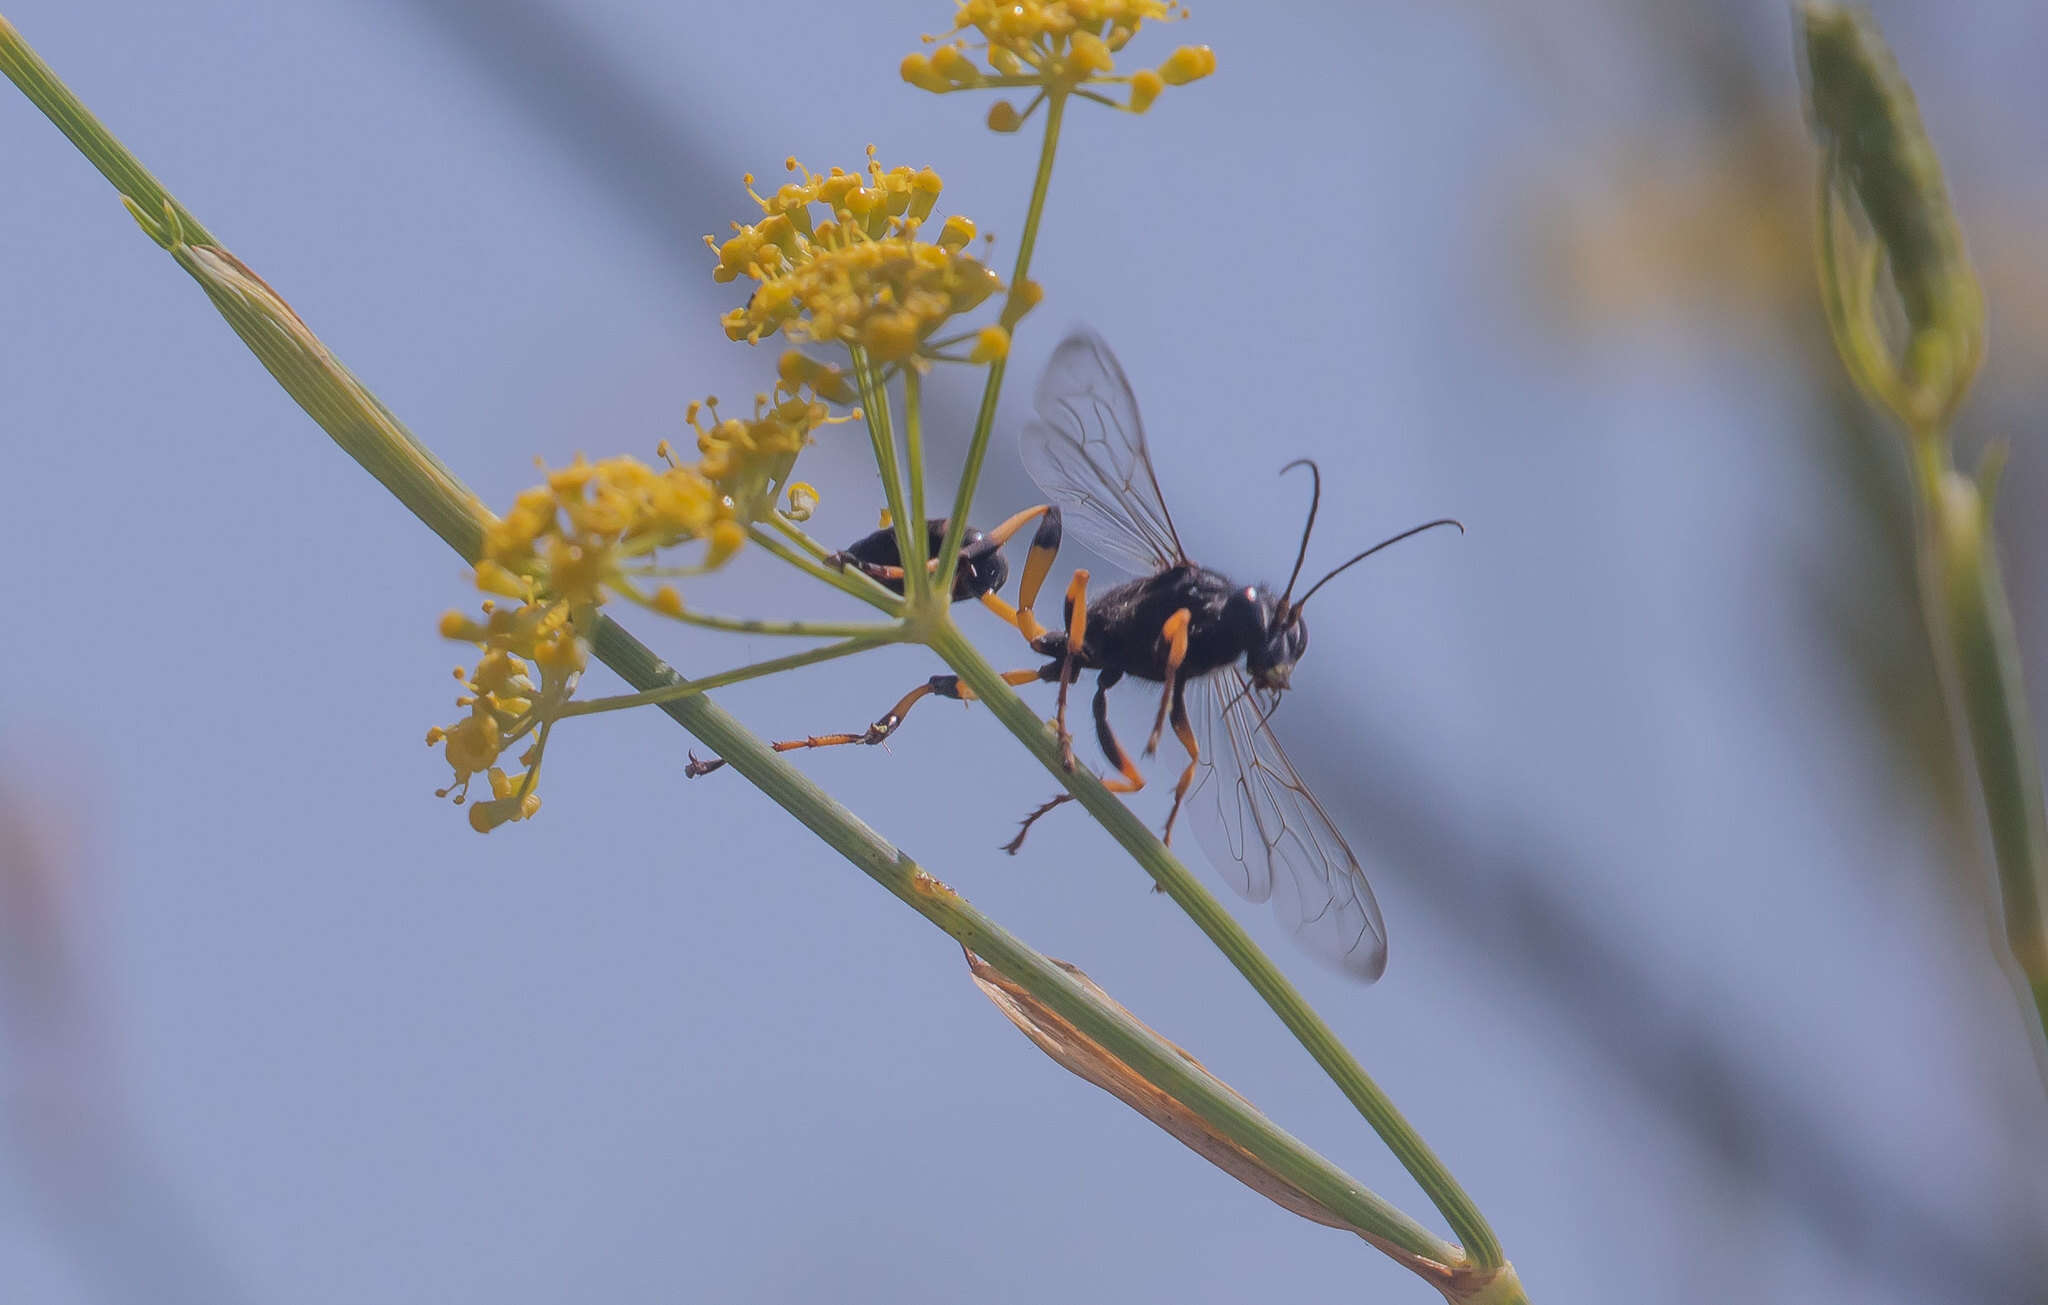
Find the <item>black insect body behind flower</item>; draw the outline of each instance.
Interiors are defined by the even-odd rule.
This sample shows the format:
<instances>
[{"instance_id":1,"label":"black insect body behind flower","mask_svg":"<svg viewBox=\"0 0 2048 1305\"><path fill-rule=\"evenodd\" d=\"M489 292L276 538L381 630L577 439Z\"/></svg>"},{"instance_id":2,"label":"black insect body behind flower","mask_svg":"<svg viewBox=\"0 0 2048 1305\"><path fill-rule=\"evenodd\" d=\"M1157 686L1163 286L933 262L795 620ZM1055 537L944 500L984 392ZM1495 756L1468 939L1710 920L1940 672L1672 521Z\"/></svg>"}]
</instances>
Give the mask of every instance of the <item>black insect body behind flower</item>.
<instances>
[{"instance_id":1,"label":"black insect body behind flower","mask_svg":"<svg viewBox=\"0 0 2048 1305\"><path fill-rule=\"evenodd\" d=\"M1040 504L1016 514L988 533L971 527L964 532L951 592L951 602L978 600L1013 626L1020 620L1018 612L998 592L1009 577L1009 567L1002 550L1012 536L1035 520L1039 523L1026 564L1025 583L1034 594L1052 563L1061 533L1059 508ZM972 698L953 675L936 677L905 695L889 713L863 731L810 736L771 744L777 752L855 744L878 745L890 735L916 700L932 694L958 699ZM860 571L898 595L905 592L905 573L894 526L886 525L824 559L829 566ZM949 519L927 519L928 566L937 571L936 554L943 548ZM697 758L693 753L683 772L688 779L708 774L726 764L722 758Z\"/></svg>"},{"instance_id":2,"label":"black insect body behind flower","mask_svg":"<svg viewBox=\"0 0 2048 1305\"><path fill-rule=\"evenodd\" d=\"M955 602L981 598L999 591L1007 580L1010 568L1000 549L1016 527L1009 522L995 533L985 533L970 526L964 533L950 598ZM892 526L885 525L846 548L825 558L827 565L860 570L900 596L904 591L904 576L896 532ZM949 520L935 517L927 521L927 557L935 557L943 547ZM1020 515L1024 521L1046 510L1042 508Z\"/></svg>"}]
</instances>

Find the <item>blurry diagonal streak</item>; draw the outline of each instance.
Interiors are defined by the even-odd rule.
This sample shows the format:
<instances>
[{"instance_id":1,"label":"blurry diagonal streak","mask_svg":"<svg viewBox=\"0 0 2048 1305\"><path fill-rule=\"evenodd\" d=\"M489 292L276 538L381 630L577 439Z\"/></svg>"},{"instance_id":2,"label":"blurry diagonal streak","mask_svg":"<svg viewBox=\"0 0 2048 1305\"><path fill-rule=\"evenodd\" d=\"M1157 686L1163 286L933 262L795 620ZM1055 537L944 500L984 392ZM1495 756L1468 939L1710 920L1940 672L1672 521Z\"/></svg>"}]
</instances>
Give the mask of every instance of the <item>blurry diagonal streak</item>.
<instances>
[{"instance_id":1,"label":"blurry diagonal streak","mask_svg":"<svg viewBox=\"0 0 2048 1305\"><path fill-rule=\"evenodd\" d=\"M1443 795L1461 787L1430 782L1426 761L1383 752L1376 774L1408 777L1407 785L1331 794L1389 866L1428 866L1408 886L1445 921L1438 933L1504 967L1598 1058L1664 1111L1674 1126L1719 1157L1729 1177L1773 1196L1842 1255L1880 1273L1952 1296L1990 1302L2037 1299L2044 1276L2040 1256L2015 1236L1957 1227L1953 1218L1879 1175L1817 1105L1777 1081L1755 1053L1699 1024L1649 961L1559 889L1573 878L1558 869L1576 859L1570 840L1549 829L1510 828L1489 817L1443 810ZM673 109L654 96L567 10L527 0L403 0L584 172L680 274L695 279L702 266L695 244L677 233L722 229L728 206L699 179L744 172L713 140L672 123ZM984 483L990 499L1022 501L1037 494L1006 460L996 459ZM1689 47L1723 75L1735 34ZM1742 51L1744 94L1762 94L1754 51ZM1329 723L1323 742L1334 752L1339 728Z\"/></svg>"},{"instance_id":2,"label":"blurry diagonal streak","mask_svg":"<svg viewBox=\"0 0 2048 1305\"><path fill-rule=\"evenodd\" d=\"M216 1252L212 1240L121 1104L109 1041L86 981L96 968L84 953L89 927L78 883L79 856L62 854L46 797L0 774L0 1053L0 1123L11 1135L24 1177L87 1289L101 1300L169 1305L234 1305L246 1296Z\"/></svg>"},{"instance_id":3,"label":"blurry diagonal streak","mask_svg":"<svg viewBox=\"0 0 2048 1305\"><path fill-rule=\"evenodd\" d=\"M687 284L708 279L710 261L694 234L724 231L730 218L729 189L705 185L705 178L730 178L734 189L746 167L721 148L717 138L678 122L673 107L649 91L574 14L529 0L398 0L401 7L427 21L503 100L611 199L614 209L641 228L665 269Z\"/></svg>"}]
</instances>

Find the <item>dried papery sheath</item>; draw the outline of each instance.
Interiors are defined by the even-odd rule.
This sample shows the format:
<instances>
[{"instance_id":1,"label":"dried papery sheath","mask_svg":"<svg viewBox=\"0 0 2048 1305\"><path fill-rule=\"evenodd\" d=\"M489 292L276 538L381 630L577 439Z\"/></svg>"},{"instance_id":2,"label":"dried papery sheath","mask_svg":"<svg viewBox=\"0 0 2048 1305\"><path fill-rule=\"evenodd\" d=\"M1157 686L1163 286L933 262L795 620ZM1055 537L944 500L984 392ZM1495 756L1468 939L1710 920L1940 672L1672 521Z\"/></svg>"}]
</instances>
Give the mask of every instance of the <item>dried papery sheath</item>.
<instances>
[{"instance_id":1,"label":"dried papery sheath","mask_svg":"<svg viewBox=\"0 0 2048 1305\"><path fill-rule=\"evenodd\" d=\"M1943 428L1967 390L1983 352L1983 297L1952 208L1937 153L1922 124L1915 98L1871 17L1859 7L1811 0L1801 8L1810 122L1824 151L1822 186L1823 281L1845 357L1858 379L1917 432ZM1906 330L1903 353L1885 344L1884 310L1874 290L1877 250L1888 268Z\"/></svg>"},{"instance_id":2,"label":"dried papery sheath","mask_svg":"<svg viewBox=\"0 0 2048 1305\"><path fill-rule=\"evenodd\" d=\"M974 983L1022 1032L1064 1068L1111 1093L1216 1166L1293 1213L1325 1226L1357 1232L1348 1222L1260 1164L1258 1160L1106 1048L1086 1036L1000 972L970 953L967 961ZM1058 960L1054 961L1106 1003L1124 1009L1075 967ZM1174 1046L1192 1068L1209 1074L1193 1056Z\"/></svg>"}]
</instances>

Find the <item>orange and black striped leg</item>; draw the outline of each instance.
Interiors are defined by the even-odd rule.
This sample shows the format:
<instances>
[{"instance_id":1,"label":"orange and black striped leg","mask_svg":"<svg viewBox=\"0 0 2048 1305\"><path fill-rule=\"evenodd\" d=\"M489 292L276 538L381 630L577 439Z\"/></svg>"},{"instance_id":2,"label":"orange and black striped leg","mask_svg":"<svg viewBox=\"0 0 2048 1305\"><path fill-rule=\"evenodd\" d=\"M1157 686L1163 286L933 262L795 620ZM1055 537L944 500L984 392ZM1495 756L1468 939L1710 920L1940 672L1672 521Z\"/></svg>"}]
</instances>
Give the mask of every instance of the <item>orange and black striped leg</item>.
<instances>
[{"instance_id":1,"label":"orange and black striped leg","mask_svg":"<svg viewBox=\"0 0 2048 1305\"><path fill-rule=\"evenodd\" d=\"M1028 643L1035 643L1048 633L1033 611L1038 597L1058 552L1062 538L1062 519L1058 507L1043 505L1018 514L1001 524L988 537L999 546L1035 516L1039 522L1026 558L1018 590L1019 600L1015 608L994 592L981 595L982 603L1007 623L1015 627Z\"/></svg>"},{"instance_id":2,"label":"orange and black striped leg","mask_svg":"<svg viewBox=\"0 0 2048 1305\"><path fill-rule=\"evenodd\" d=\"M1162 637L1167 651L1163 689L1155 721L1144 750L1144 755L1150 757L1156 753L1171 705L1179 698L1178 673L1186 657L1191 611L1183 607L1170 616L1162 628Z\"/></svg>"},{"instance_id":3,"label":"orange and black striped leg","mask_svg":"<svg viewBox=\"0 0 2048 1305\"><path fill-rule=\"evenodd\" d=\"M1067 627L1067 636L1060 660L1059 685L1054 722L1064 768L1071 771L1075 768L1071 735L1066 724L1068 689L1077 677L1075 661L1078 651L1083 647L1086 631L1088 570L1076 570L1070 582L1064 604L1064 615ZM1107 685L1098 688L1097 704L1098 718L1104 707L1103 692Z\"/></svg>"},{"instance_id":4,"label":"orange and black striped leg","mask_svg":"<svg viewBox=\"0 0 2048 1305\"><path fill-rule=\"evenodd\" d=\"M1175 821L1193 781L1200 761L1200 747L1188 716L1185 700L1185 681L1175 686L1172 702L1171 717L1174 732L1187 752L1189 760L1175 787L1172 806L1164 828L1162 842L1170 846Z\"/></svg>"},{"instance_id":5,"label":"orange and black striped leg","mask_svg":"<svg viewBox=\"0 0 2048 1305\"><path fill-rule=\"evenodd\" d=\"M861 733L841 733L775 742L769 746L778 753L806 749L858 744L872 746L881 744L891 736L917 701L931 695L969 702L975 699L973 689L961 683L956 675L938 675L906 694L885 715ZM1000 677L1009 685L1018 686L1051 677L1046 669L1008 671ZM726 764L722 758L699 760L693 754L685 769L685 777L694 778L711 772Z\"/></svg>"},{"instance_id":6,"label":"orange and black striped leg","mask_svg":"<svg viewBox=\"0 0 2048 1305\"><path fill-rule=\"evenodd\" d=\"M1143 788L1146 780L1116 739L1108 718L1107 690L1122 678L1122 671L1106 670L1099 676L1093 702L1093 715L1099 744L1105 756L1118 771L1118 777L1104 780L1104 786L1113 793L1133 793ZM1003 849L1013 856L1019 851L1031 827L1042 817L1059 806L1074 799L1071 793L1061 793L1044 803L1025 818L1016 836Z\"/></svg>"},{"instance_id":7,"label":"orange and black striped leg","mask_svg":"<svg viewBox=\"0 0 2048 1305\"><path fill-rule=\"evenodd\" d=\"M826 565L844 569L858 570L896 593L901 594L904 588L905 571L901 565L872 563L859 560L846 553L835 553L824 559Z\"/></svg>"},{"instance_id":8,"label":"orange and black striped leg","mask_svg":"<svg viewBox=\"0 0 2048 1305\"><path fill-rule=\"evenodd\" d=\"M997 548L1001 548L1024 526L1043 517L1051 517L1050 524L1042 523L1034 539L1033 548L1044 547L1056 554L1060 538L1059 509L1054 505L1042 504L1019 512L987 533L985 537ZM1046 563L1048 569L1052 560L1049 556Z\"/></svg>"}]
</instances>

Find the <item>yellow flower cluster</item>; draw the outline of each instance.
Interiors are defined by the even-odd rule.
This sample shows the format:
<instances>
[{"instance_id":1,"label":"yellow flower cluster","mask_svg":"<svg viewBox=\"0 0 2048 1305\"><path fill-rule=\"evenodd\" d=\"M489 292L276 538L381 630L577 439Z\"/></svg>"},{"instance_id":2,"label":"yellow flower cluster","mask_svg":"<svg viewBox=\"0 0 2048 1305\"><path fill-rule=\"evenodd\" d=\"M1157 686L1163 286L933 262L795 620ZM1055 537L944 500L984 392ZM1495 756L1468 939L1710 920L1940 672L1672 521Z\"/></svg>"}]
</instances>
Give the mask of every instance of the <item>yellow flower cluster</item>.
<instances>
[{"instance_id":1,"label":"yellow flower cluster","mask_svg":"<svg viewBox=\"0 0 2048 1305\"><path fill-rule=\"evenodd\" d=\"M696 468L715 488L739 521L730 523L736 532L740 522L757 520L773 508L777 490L785 482L797 458L816 427L850 420L858 413L834 418L816 397L806 397L799 389L779 385L774 395L756 395L753 418L720 418L715 397L688 406L685 418L696 432L701 457ZM792 356L825 373L818 378L844 390L846 379L792 351L784 360L784 372L804 371L789 361ZM714 526L712 564L722 561L731 549L723 551ZM689 470L678 466L666 442L657 451L671 462L671 470ZM735 535L731 542L735 548L743 535Z\"/></svg>"},{"instance_id":2,"label":"yellow flower cluster","mask_svg":"<svg viewBox=\"0 0 2048 1305\"><path fill-rule=\"evenodd\" d=\"M549 471L544 483L520 494L510 512L487 527L477 581L486 592L517 595L525 585L573 608L595 606L621 584L623 567L666 547L701 538L710 541L709 566L725 560L744 540L744 528L709 468L673 465L658 469L626 455L592 463L580 456L568 466ZM735 459L721 455L719 470L732 471Z\"/></svg>"},{"instance_id":3,"label":"yellow flower cluster","mask_svg":"<svg viewBox=\"0 0 2048 1305\"><path fill-rule=\"evenodd\" d=\"M1115 58L1146 21L1167 22L1186 17L1186 9L1168 0L959 0L951 38L926 36L934 50L906 55L900 70L904 81L937 94L966 89L1036 87L1038 93L1022 111L1001 100L988 113L988 126L999 132L1016 132L1047 95L1074 94L1143 114L1167 85L1183 85L1213 73L1217 62L1209 46L1179 46L1163 64L1125 75L1115 73ZM1122 103L1085 87L1127 86Z\"/></svg>"},{"instance_id":4,"label":"yellow flower cluster","mask_svg":"<svg viewBox=\"0 0 2048 1305\"><path fill-rule=\"evenodd\" d=\"M536 814L541 803L535 788L546 723L571 694L587 659L569 604L528 600L513 608L485 601L482 621L454 611L443 617L441 630L445 637L477 643L482 652L474 668L455 670L468 692L456 701L468 712L451 726L430 728L425 739L429 746L440 745L456 779L436 795L465 802L473 776L484 774L492 796L469 807L470 824L480 833ZM522 772L510 776L496 763L502 752L541 726L544 734L519 756Z\"/></svg>"},{"instance_id":5,"label":"yellow flower cluster","mask_svg":"<svg viewBox=\"0 0 2048 1305\"><path fill-rule=\"evenodd\" d=\"M801 177L764 198L747 178L748 193L763 210L763 220L751 225L733 224L733 235L722 242L705 237L719 258L713 278L722 284L744 277L758 283L749 301L722 318L729 339L754 342L778 332L793 340L843 344L863 350L878 363L902 362L923 353L936 328L954 316L973 310L1004 287L994 272L966 251L975 236L975 224L961 216L946 219L935 243L915 238L933 208L943 183L932 169L881 168L871 147L866 173L811 173L792 158L786 166Z\"/></svg>"}]
</instances>

